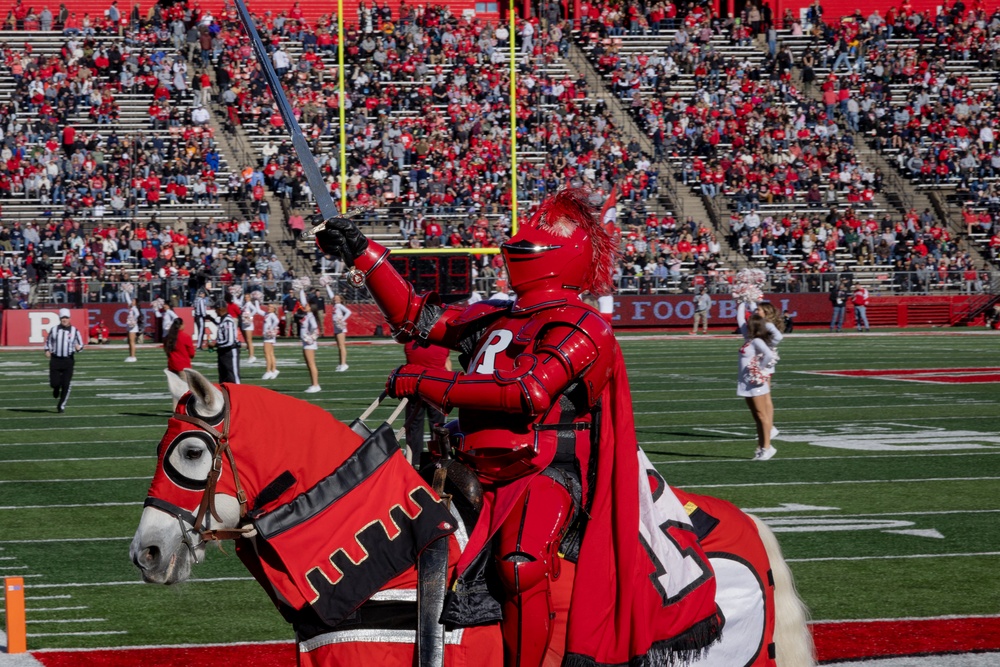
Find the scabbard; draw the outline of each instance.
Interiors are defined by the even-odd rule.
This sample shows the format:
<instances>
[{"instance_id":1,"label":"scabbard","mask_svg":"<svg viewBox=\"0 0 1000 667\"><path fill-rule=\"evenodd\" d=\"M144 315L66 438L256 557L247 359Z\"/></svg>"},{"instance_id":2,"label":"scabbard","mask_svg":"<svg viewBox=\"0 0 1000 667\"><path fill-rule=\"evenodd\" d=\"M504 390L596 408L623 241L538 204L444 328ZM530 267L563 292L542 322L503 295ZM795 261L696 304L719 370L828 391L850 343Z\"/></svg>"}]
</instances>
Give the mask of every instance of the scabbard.
<instances>
[{"instance_id":1,"label":"scabbard","mask_svg":"<svg viewBox=\"0 0 1000 667\"><path fill-rule=\"evenodd\" d=\"M418 619L417 628L417 650L419 667L444 667L445 627L440 621L442 615L447 588L449 547L448 536L435 540L420 553L417 565L418 575L417 608Z\"/></svg>"}]
</instances>

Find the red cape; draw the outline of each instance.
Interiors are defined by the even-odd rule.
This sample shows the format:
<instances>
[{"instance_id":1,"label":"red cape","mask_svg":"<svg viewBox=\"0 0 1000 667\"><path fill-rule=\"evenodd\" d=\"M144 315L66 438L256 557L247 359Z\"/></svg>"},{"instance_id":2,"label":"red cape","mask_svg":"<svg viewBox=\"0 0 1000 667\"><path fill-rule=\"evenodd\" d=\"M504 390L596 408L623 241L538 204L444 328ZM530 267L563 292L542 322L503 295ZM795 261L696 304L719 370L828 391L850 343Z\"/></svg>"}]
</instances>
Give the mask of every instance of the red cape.
<instances>
[{"instance_id":1,"label":"red cape","mask_svg":"<svg viewBox=\"0 0 1000 667\"><path fill-rule=\"evenodd\" d=\"M616 349L612 376L599 401L603 407L596 477L592 491L593 501L577 563L568 623L564 667L601 667L607 665L667 665L671 657L689 650L696 654L718 637L721 623L715 602L716 582L707 558L697 541L683 508L668 488L655 504L645 470L640 470L640 452L637 444L628 380L620 350ZM463 571L495 532L531 479L530 475L485 493L482 517L489 517L490 523L479 522L457 567ZM689 577L692 570L704 575L677 593L667 594L662 582L671 580L671 590L678 580ZM641 534L640 524L645 523L647 533L660 530L658 542ZM674 552L666 564L655 556L665 549ZM647 497L643 503L635 502L641 491ZM673 512L658 513L662 506Z\"/></svg>"}]
</instances>

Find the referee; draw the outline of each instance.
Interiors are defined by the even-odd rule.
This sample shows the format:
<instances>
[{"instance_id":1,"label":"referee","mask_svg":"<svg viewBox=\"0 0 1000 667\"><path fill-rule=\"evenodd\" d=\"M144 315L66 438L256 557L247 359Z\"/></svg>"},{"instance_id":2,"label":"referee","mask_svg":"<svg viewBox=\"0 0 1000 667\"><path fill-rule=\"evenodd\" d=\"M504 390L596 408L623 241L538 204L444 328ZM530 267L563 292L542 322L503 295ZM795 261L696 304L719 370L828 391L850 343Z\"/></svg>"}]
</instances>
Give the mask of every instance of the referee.
<instances>
[{"instance_id":1,"label":"referee","mask_svg":"<svg viewBox=\"0 0 1000 667\"><path fill-rule=\"evenodd\" d=\"M78 329L70 324L71 313L67 308L59 309L59 324L50 331L45 343L45 355L49 358L50 372L50 385L53 390L53 397L57 399L57 413L65 413L65 408L70 392L74 368L74 354L83 348L82 337Z\"/></svg>"},{"instance_id":2,"label":"referee","mask_svg":"<svg viewBox=\"0 0 1000 667\"><path fill-rule=\"evenodd\" d=\"M239 364L240 352L240 346L237 320L228 311L228 306L224 301L219 301L216 306L216 314L221 321L219 324L216 339L208 342L209 347L215 349L218 355L217 364L218 362L219 383L231 383L240 384Z\"/></svg>"},{"instance_id":3,"label":"referee","mask_svg":"<svg viewBox=\"0 0 1000 667\"><path fill-rule=\"evenodd\" d=\"M194 344L197 349L203 349L206 331L205 327L206 319L210 319L218 325L218 321L208 313L208 301L205 289L199 289L193 305L193 314L195 327Z\"/></svg>"}]
</instances>

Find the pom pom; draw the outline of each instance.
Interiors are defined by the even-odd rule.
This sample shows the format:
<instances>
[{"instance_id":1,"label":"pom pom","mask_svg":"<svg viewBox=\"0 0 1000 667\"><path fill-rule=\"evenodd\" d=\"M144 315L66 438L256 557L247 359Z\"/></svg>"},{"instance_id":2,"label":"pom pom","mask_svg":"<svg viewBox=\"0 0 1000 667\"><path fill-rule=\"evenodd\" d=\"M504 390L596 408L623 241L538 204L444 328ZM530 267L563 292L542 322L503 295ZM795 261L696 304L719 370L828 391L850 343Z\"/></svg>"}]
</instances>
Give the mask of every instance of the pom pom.
<instances>
[{"instance_id":1,"label":"pom pom","mask_svg":"<svg viewBox=\"0 0 1000 667\"><path fill-rule=\"evenodd\" d=\"M334 282L332 276L324 274L325 275L320 276L319 280L319 284L324 287L331 286Z\"/></svg>"},{"instance_id":2,"label":"pom pom","mask_svg":"<svg viewBox=\"0 0 1000 667\"><path fill-rule=\"evenodd\" d=\"M747 369L747 376L750 383L757 386L766 384L767 380L767 376L761 368L760 362L761 360L761 355L756 355L749 361Z\"/></svg>"},{"instance_id":3,"label":"pom pom","mask_svg":"<svg viewBox=\"0 0 1000 667\"><path fill-rule=\"evenodd\" d=\"M131 283L126 283L121 284L121 291L127 294L133 294L135 286Z\"/></svg>"},{"instance_id":4,"label":"pom pom","mask_svg":"<svg viewBox=\"0 0 1000 667\"><path fill-rule=\"evenodd\" d=\"M262 291L258 290L254 290L254 291L250 293L250 300L258 302L263 299L263 295Z\"/></svg>"},{"instance_id":5,"label":"pom pom","mask_svg":"<svg viewBox=\"0 0 1000 667\"><path fill-rule=\"evenodd\" d=\"M751 269L743 269L736 273L735 278L735 283L740 284L745 284L757 286L763 286L767 280L767 275L762 269Z\"/></svg>"},{"instance_id":6,"label":"pom pom","mask_svg":"<svg viewBox=\"0 0 1000 667\"><path fill-rule=\"evenodd\" d=\"M763 297L761 289L756 285L744 282L736 282L732 288L732 294L735 300L739 303L748 303L760 301Z\"/></svg>"},{"instance_id":7,"label":"pom pom","mask_svg":"<svg viewBox=\"0 0 1000 667\"><path fill-rule=\"evenodd\" d=\"M238 298L243 295L243 290L241 286L237 285L231 285L229 288L229 292L234 298Z\"/></svg>"},{"instance_id":8,"label":"pom pom","mask_svg":"<svg viewBox=\"0 0 1000 667\"><path fill-rule=\"evenodd\" d=\"M157 310L162 310L165 305L165 301L161 298L157 298L150 303L152 307Z\"/></svg>"},{"instance_id":9,"label":"pom pom","mask_svg":"<svg viewBox=\"0 0 1000 667\"><path fill-rule=\"evenodd\" d=\"M308 289L311 285L311 278L308 276L304 276L300 278L302 289Z\"/></svg>"}]
</instances>

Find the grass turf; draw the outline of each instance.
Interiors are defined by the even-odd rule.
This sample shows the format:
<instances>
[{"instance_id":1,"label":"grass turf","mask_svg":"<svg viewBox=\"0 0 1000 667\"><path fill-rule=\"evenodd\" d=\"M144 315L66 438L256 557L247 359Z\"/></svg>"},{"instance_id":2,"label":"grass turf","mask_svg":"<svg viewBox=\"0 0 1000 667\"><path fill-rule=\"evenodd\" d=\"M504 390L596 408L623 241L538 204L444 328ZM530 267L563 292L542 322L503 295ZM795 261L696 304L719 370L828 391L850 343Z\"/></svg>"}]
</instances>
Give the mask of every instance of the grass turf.
<instances>
[{"instance_id":1,"label":"grass turf","mask_svg":"<svg viewBox=\"0 0 1000 667\"><path fill-rule=\"evenodd\" d=\"M857 336L792 335L783 342L774 392L779 454L767 463L749 462L754 447L752 422L742 399L735 398L736 338L621 336L632 388L639 441L670 483L732 501L768 520L777 531L802 595L818 620L997 614L998 587L992 574L1000 563L1000 533L995 530L1000 506L995 490L1000 474L1000 383L943 384L815 374L819 371L852 369L965 368L995 365L995 336L925 334ZM123 364L123 347L91 348L80 355L67 413L56 415L42 352L0 352L0 575L27 577L29 648L110 646L289 639L292 633L231 552L211 550L191 582L166 589L141 585L127 554L169 412L162 351L143 348L137 364ZM307 372L296 347L278 348L281 376L265 385L318 404L347 422L356 417L381 389L388 371L404 360L398 345L351 346L348 373L333 373L337 350L324 346L318 352L323 392L306 396ZM202 352L195 367L214 379L214 356ZM246 382L260 383L261 364L243 367Z\"/></svg>"}]
</instances>

